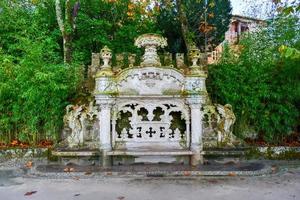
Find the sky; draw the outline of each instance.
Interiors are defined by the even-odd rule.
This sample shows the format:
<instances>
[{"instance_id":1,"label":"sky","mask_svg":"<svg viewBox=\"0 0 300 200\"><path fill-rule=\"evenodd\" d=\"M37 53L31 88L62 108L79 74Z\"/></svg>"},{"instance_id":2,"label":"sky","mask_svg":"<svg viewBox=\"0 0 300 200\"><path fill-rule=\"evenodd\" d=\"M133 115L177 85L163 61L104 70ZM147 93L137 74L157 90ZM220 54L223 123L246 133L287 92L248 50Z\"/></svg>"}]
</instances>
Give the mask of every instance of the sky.
<instances>
[{"instance_id":1,"label":"sky","mask_svg":"<svg viewBox=\"0 0 300 200\"><path fill-rule=\"evenodd\" d=\"M233 9L232 14L236 15L240 15L252 17L261 19L265 19L270 17L275 14L274 13L274 7L275 5L271 2L274 0L231 0L231 2ZM281 0L281 3L289 5L294 2L297 2L297 0Z\"/></svg>"},{"instance_id":2,"label":"sky","mask_svg":"<svg viewBox=\"0 0 300 200\"><path fill-rule=\"evenodd\" d=\"M267 14L270 11L271 7L271 0L231 0L231 2L233 9L232 14L237 15L244 15L263 19L268 17Z\"/></svg>"}]
</instances>

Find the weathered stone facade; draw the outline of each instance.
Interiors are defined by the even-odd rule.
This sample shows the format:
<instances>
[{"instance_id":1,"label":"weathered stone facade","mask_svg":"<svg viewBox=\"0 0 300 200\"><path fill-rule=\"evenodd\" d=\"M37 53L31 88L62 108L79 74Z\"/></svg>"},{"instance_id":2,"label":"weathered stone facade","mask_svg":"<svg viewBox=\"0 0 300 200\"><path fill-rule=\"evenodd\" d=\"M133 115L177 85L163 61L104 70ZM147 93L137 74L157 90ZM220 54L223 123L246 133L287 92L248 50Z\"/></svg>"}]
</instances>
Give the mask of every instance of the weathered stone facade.
<instances>
[{"instance_id":1,"label":"weathered stone facade","mask_svg":"<svg viewBox=\"0 0 300 200\"><path fill-rule=\"evenodd\" d=\"M94 97L97 107L92 102L87 110L77 108L67 112L66 118L72 123L66 124L71 128L71 132L67 138L70 148L80 144L84 145L85 125L80 120L95 120L88 115L91 111L97 119L93 122L98 136L93 139L98 141L94 143L101 152L103 166L108 166L114 163L123 162L125 157L134 162L149 162L153 163L164 162L188 162L192 165L197 165L203 162L202 154L203 148L203 121L206 110L204 109L207 102L207 94L205 82L207 74L204 70L203 62L199 62L201 58L205 58L196 47L188 54L192 65L188 68L184 61L184 54L176 54L176 61L177 68L173 67L172 54L165 54L164 67L157 53L158 48L164 48L167 44L166 39L156 34L145 34L136 39L135 45L140 48L145 48L145 53L142 58L141 64L136 66L136 57L133 53L128 56L129 67L125 69L111 66L112 51L105 46L98 55L93 54L93 59L90 71L95 79ZM117 65L122 65L123 55L117 55ZM219 129L217 133L221 137L223 132L227 132ZM98 66L100 57L103 61L101 66ZM77 121L77 130L75 127Z\"/></svg>"}]
</instances>

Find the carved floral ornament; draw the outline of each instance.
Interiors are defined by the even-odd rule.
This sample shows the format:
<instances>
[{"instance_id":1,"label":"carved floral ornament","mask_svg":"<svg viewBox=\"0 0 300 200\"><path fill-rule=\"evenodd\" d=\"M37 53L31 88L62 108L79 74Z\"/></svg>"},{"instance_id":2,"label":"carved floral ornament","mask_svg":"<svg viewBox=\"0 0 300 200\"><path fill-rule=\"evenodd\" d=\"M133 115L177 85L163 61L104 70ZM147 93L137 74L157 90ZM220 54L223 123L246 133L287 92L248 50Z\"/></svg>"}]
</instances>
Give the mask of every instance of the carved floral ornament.
<instances>
[{"instance_id":1,"label":"carved floral ornament","mask_svg":"<svg viewBox=\"0 0 300 200\"><path fill-rule=\"evenodd\" d=\"M139 47L140 48L148 46L152 46L161 47L163 48L167 46L167 42L166 38L163 37L157 34L145 34L138 37L135 42L135 46Z\"/></svg>"}]
</instances>

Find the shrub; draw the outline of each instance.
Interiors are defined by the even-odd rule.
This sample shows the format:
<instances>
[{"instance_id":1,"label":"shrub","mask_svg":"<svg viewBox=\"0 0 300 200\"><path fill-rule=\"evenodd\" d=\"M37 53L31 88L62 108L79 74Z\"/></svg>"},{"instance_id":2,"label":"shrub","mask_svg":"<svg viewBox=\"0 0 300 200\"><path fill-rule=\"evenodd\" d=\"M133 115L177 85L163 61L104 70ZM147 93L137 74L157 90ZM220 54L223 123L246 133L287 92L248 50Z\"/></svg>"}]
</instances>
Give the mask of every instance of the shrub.
<instances>
[{"instance_id":1,"label":"shrub","mask_svg":"<svg viewBox=\"0 0 300 200\"><path fill-rule=\"evenodd\" d=\"M240 52L238 58L227 48L224 53L220 63L209 67L210 76L208 82L208 89L212 96L213 101L224 104L228 103L232 104L237 120L234 132L241 137L247 137L246 133L250 130L254 130L267 141L273 143L279 141L284 137L290 134L299 124L299 105L300 83L299 78L300 72L299 67L300 61L297 56L289 56L281 55L279 50L280 46L284 45L297 51L300 47L299 32L299 18L290 16L286 17L281 16L270 23L259 31L251 34L245 35L240 44Z\"/></svg>"}]
</instances>

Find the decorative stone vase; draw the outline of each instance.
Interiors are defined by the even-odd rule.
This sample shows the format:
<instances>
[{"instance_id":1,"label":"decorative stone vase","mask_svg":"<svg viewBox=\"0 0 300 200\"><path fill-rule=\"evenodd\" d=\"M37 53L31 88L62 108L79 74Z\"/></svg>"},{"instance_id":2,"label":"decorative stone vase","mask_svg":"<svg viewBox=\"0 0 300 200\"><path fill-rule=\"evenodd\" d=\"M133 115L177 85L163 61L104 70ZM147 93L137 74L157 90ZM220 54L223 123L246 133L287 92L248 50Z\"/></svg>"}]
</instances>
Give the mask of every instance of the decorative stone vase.
<instances>
[{"instance_id":1,"label":"decorative stone vase","mask_svg":"<svg viewBox=\"0 0 300 200\"><path fill-rule=\"evenodd\" d=\"M113 73L110 63L112 56L112 52L106 45L102 50L101 48L100 55L103 61L103 65L101 66L101 70L97 73L96 77L104 77L113 76Z\"/></svg>"},{"instance_id":2,"label":"decorative stone vase","mask_svg":"<svg viewBox=\"0 0 300 200\"><path fill-rule=\"evenodd\" d=\"M198 64L199 59L201 58L201 54L200 50L196 47L193 47L189 52L189 57L192 62L192 66L190 67L196 67L200 66Z\"/></svg>"},{"instance_id":3,"label":"decorative stone vase","mask_svg":"<svg viewBox=\"0 0 300 200\"><path fill-rule=\"evenodd\" d=\"M196 47L195 46L191 48L189 52L189 58L192 62L192 66L190 66L191 70L191 73L194 74L198 74L202 73L201 67L200 67L198 63L200 58L201 58L202 55L201 54L200 50Z\"/></svg>"},{"instance_id":4,"label":"decorative stone vase","mask_svg":"<svg viewBox=\"0 0 300 200\"><path fill-rule=\"evenodd\" d=\"M102 64L101 69L110 68L111 68L110 63L110 61L112 57L112 52L106 45L102 50L101 48L100 54L103 61L103 66Z\"/></svg>"},{"instance_id":5,"label":"decorative stone vase","mask_svg":"<svg viewBox=\"0 0 300 200\"><path fill-rule=\"evenodd\" d=\"M157 48L162 47L162 48L167 46L167 40L161 36L156 34L146 34L142 35L136 39L135 44L138 48L145 48L145 52L142 58L141 68L142 67L157 67L161 66L160 60L158 55L157 52Z\"/></svg>"}]
</instances>

